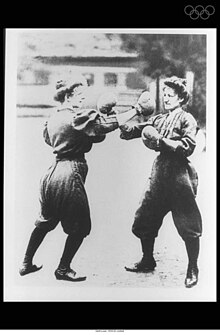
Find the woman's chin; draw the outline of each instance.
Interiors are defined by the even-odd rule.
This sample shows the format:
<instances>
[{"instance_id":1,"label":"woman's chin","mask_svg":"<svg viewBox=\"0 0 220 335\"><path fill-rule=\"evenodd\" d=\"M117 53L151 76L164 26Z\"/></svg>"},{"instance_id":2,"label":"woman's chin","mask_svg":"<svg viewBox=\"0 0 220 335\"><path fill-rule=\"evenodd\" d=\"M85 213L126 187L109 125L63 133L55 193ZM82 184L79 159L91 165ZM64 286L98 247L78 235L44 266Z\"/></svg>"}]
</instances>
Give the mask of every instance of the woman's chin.
<instances>
[{"instance_id":1,"label":"woman's chin","mask_svg":"<svg viewBox=\"0 0 220 335\"><path fill-rule=\"evenodd\" d=\"M164 106L165 111L166 110L170 110L171 109L170 106Z\"/></svg>"}]
</instances>

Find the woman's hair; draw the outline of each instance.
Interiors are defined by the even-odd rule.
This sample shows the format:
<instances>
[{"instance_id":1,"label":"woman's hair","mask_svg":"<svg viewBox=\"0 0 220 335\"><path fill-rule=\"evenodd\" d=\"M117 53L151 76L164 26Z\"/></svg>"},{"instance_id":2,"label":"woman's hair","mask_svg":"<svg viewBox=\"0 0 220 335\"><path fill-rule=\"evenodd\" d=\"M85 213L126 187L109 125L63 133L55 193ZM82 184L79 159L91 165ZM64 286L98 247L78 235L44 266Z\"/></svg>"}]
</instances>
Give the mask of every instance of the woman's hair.
<instances>
[{"instance_id":1,"label":"woman's hair","mask_svg":"<svg viewBox=\"0 0 220 335\"><path fill-rule=\"evenodd\" d=\"M175 90L175 91L178 95L180 99L184 99L183 100L181 103L181 105L183 105L187 103L189 99L190 95L187 89L187 80L183 78L179 78L175 76L172 76L172 77L165 79L163 83L164 83L164 85L169 87Z\"/></svg>"},{"instance_id":2,"label":"woman's hair","mask_svg":"<svg viewBox=\"0 0 220 335\"><path fill-rule=\"evenodd\" d=\"M74 76L74 78L62 79L57 81L55 86L56 90L56 92L54 96L54 100L59 102L62 103L65 101L65 97L72 93L76 87L81 86L87 86L87 82L85 78L84 77L80 75L81 76Z\"/></svg>"}]
</instances>

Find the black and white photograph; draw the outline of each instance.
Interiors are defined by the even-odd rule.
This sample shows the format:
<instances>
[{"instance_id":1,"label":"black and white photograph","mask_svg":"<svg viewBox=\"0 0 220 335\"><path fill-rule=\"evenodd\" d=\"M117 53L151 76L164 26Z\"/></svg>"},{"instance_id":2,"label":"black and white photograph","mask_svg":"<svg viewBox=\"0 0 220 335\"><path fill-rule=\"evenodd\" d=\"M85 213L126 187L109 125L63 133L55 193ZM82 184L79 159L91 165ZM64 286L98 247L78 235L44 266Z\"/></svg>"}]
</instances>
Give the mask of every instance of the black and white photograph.
<instances>
[{"instance_id":1,"label":"black and white photograph","mask_svg":"<svg viewBox=\"0 0 220 335\"><path fill-rule=\"evenodd\" d=\"M125 29L7 28L5 39L4 183L4 302L31 302L216 302L217 244L216 209L216 29L210 28L190 29Z\"/></svg>"}]
</instances>

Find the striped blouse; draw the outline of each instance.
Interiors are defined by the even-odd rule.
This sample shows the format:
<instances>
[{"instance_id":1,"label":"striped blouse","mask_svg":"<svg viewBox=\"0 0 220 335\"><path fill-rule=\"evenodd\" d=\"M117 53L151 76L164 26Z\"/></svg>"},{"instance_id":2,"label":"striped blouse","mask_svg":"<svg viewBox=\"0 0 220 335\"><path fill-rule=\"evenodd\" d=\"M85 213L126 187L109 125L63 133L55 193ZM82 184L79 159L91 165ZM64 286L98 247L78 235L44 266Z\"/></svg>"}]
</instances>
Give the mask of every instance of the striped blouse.
<instances>
[{"instance_id":1,"label":"striped blouse","mask_svg":"<svg viewBox=\"0 0 220 335\"><path fill-rule=\"evenodd\" d=\"M170 150L173 151L177 151L181 153L185 156L190 156L193 152L195 148L196 144L197 123L194 117L189 113L185 111L181 108L178 108L173 111L163 114L159 114L151 117L145 122L141 123L131 126L130 127L128 123L121 126L120 127L121 132L120 137L127 140L140 137L141 137L142 129L148 125L155 127L161 136L169 140Z\"/></svg>"}]
</instances>

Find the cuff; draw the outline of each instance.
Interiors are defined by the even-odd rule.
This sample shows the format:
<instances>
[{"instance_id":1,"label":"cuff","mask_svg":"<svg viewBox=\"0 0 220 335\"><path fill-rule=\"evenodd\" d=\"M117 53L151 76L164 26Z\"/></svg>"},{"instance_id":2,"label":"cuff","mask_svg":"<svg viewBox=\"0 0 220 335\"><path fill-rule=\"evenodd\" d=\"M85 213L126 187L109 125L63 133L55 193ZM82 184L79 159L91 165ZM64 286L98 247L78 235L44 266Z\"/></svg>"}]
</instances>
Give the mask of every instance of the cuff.
<instances>
[{"instance_id":1,"label":"cuff","mask_svg":"<svg viewBox=\"0 0 220 335\"><path fill-rule=\"evenodd\" d=\"M165 146L168 149L173 152L177 152L176 151L179 146L181 146L182 142L177 140L171 140L166 138L162 138L161 140L161 144Z\"/></svg>"}]
</instances>

